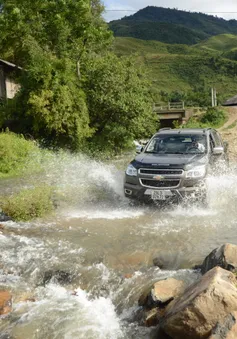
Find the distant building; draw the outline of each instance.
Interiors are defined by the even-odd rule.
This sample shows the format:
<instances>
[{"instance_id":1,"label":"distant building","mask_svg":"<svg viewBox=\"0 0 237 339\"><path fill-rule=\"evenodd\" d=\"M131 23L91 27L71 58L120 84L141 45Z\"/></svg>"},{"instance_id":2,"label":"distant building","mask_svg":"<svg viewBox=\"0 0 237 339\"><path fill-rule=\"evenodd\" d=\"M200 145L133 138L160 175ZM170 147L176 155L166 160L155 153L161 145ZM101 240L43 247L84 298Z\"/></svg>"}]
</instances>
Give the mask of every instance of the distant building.
<instances>
[{"instance_id":1,"label":"distant building","mask_svg":"<svg viewBox=\"0 0 237 339\"><path fill-rule=\"evenodd\" d=\"M16 76L22 68L19 67L7 61L0 59L0 99L12 99L16 94L20 87L20 85L15 81Z\"/></svg>"},{"instance_id":2,"label":"distant building","mask_svg":"<svg viewBox=\"0 0 237 339\"><path fill-rule=\"evenodd\" d=\"M224 106L237 106L237 95L227 100L223 105Z\"/></svg>"}]
</instances>

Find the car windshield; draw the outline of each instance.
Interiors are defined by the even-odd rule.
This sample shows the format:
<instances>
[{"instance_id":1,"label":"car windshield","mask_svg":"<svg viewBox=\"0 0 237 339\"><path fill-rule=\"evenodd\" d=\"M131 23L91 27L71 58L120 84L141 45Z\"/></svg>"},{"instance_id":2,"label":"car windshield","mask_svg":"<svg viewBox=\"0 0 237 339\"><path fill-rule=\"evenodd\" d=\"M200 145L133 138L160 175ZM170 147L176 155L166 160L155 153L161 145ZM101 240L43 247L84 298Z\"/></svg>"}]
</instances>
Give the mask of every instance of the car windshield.
<instances>
[{"instance_id":1,"label":"car windshield","mask_svg":"<svg viewBox=\"0 0 237 339\"><path fill-rule=\"evenodd\" d=\"M195 135L180 135L174 134L176 135L162 135L154 137L148 144L145 150L145 153L166 154L200 154L206 153L207 145L207 141L206 136L201 134Z\"/></svg>"}]
</instances>

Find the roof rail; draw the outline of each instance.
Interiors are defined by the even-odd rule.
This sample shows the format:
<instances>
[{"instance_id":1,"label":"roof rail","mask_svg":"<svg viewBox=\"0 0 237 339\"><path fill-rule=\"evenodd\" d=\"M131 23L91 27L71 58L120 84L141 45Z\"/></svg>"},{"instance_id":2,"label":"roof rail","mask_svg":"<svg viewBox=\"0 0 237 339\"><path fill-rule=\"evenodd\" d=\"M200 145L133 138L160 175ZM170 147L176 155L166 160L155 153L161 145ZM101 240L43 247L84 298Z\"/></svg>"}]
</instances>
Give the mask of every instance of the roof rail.
<instances>
[{"instance_id":1,"label":"roof rail","mask_svg":"<svg viewBox=\"0 0 237 339\"><path fill-rule=\"evenodd\" d=\"M167 127L159 129L159 131L167 130L171 130L173 128Z\"/></svg>"}]
</instances>

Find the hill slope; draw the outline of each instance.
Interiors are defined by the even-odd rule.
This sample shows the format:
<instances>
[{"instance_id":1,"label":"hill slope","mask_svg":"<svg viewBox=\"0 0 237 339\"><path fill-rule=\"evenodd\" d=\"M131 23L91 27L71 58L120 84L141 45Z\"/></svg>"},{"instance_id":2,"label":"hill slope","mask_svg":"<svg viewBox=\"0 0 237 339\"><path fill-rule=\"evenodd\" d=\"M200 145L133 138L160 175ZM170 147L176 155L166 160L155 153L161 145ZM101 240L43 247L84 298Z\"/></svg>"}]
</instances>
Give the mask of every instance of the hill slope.
<instances>
[{"instance_id":1,"label":"hill slope","mask_svg":"<svg viewBox=\"0 0 237 339\"><path fill-rule=\"evenodd\" d=\"M149 6L132 15L115 21L110 22L109 26L116 36L133 37L148 40L156 40L169 43L194 44L211 36L226 33L230 33L237 34L237 20L228 20L201 13L194 13L173 9Z\"/></svg>"},{"instance_id":2,"label":"hill slope","mask_svg":"<svg viewBox=\"0 0 237 339\"><path fill-rule=\"evenodd\" d=\"M213 49L209 48L205 48L201 45L190 46L182 45L171 45L155 41L147 41L131 38L116 38L114 46L115 52L119 55L128 55L136 53L138 62L143 62L146 66L149 77L152 82L152 89L155 99L159 101L161 93L167 93L176 92L184 95L185 93L199 91L205 93L209 97L210 87L215 86L218 92L218 97L221 102L237 93L237 62L223 57ZM223 40L222 36L219 40ZM208 46L208 41L205 42Z\"/></svg>"},{"instance_id":3,"label":"hill slope","mask_svg":"<svg viewBox=\"0 0 237 339\"><path fill-rule=\"evenodd\" d=\"M229 34L224 34L212 37L211 38L196 45L197 48L200 49L207 50L213 52L222 56L229 59L236 60L237 62L237 35Z\"/></svg>"},{"instance_id":4,"label":"hill slope","mask_svg":"<svg viewBox=\"0 0 237 339\"><path fill-rule=\"evenodd\" d=\"M233 49L237 47L237 35L229 34L221 34L223 35L219 35L209 38L209 39L198 44L197 45L196 47L213 51L218 51L224 53Z\"/></svg>"}]
</instances>

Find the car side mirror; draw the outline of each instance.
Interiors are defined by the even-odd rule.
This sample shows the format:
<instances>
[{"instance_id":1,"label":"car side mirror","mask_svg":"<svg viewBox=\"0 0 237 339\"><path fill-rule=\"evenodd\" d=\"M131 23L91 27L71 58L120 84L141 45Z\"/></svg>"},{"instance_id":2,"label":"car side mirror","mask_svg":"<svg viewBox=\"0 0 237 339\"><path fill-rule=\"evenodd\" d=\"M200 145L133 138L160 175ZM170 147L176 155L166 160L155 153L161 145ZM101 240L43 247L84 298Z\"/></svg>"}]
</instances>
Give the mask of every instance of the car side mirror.
<instances>
[{"instance_id":1,"label":"car side mirror","mask_svg":"<svg viewBox=\"0 0 237 339\"><path fill-rule=\"evenodd\" d=\"M224 148L221 146L217 146L219 147L214 147L213 150L213 155L220 155L224 153Z\"/></svg>"},{"instance_id":2,"label":"car side mirror","mask_svg":"<svg viewBox=\"0 0 237 339\"><path fill-rule=\"evenodd\" d=\"M144 148L145 147L140 147L142 148L137 149L139 148L136 149L136 153L139 154L142 152L143 152Z\"/></svg>"}]
</instances>

